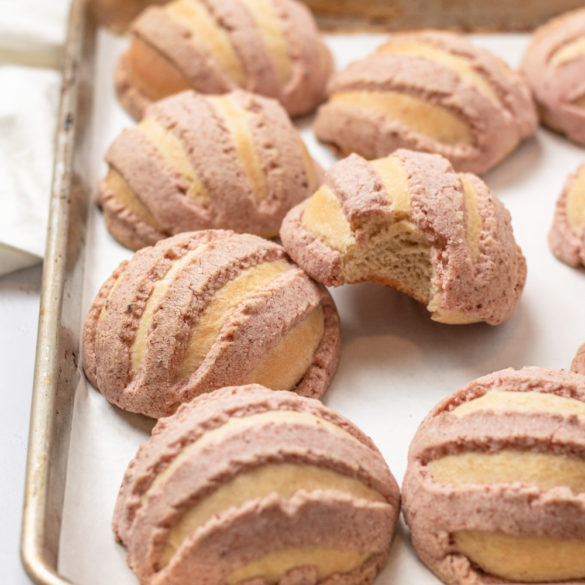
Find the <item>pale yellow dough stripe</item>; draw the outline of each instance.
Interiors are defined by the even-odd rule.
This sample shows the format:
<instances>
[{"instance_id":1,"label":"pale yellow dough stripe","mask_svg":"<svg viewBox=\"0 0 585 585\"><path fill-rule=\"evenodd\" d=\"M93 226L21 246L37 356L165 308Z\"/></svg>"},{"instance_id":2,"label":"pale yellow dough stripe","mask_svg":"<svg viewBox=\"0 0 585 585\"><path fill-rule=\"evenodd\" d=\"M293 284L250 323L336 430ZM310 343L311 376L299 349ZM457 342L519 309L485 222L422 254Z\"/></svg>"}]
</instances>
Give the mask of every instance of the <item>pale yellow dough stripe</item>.
<instances>
[{"instance_id":1,"label":"pale yellow dough stripe","mask_svg":"<svg viewBox=\"0 0 585 585\"><path fill-rule=\"evenodd\" d=\"M257 201L261 201L268 196L268 184L265 170L257 150L256 142L250 128L248 121L248 112L229 97L220 96L209 98L225 123L229 131L236 150L239 162L252 184Z\"/></svg>"},{"instance_id":2,"label":"pale yellow dough stripe","mask_svg":"<svg viewBox=\"0 0 585 585\"><path fill-rule=\"evenodd\" d=\"M222 327L227 323L236 307L256 292L263 289L291 268L289 263L280 260L272 262L266 262L241 271L235 278L218 290L203 312L191 331L183 362L178 374L180 378L187 378L196 371L215 342Z\"/></svg>"},{"instance_id":3,"label":"pale yellow dough stripe","mask_svg":"<svg viewBox=\"0 0 585 585\"><path fill-rule=\"evenodd\" d=\"M576 177L567 195L566 208L567 218L572 231L578 237L581 235L585 221L585 170L582 170Z\"/></svg>"},{"instance_id":4,"label":"pale yellow dough stripe","mask_svg":"<svg viewBox=\"0 0 585 585\"><path fill-rule=\"evenodd\" d=\"M585 53L585 37L580 37L562 46L558 51L555 52L550 60L550 63L554 68L566 62L576 59Z\"/></svg>"},{"instance_id":5,"label":"pale yellow dough stripe","mask_svg":"<svg viewBox=\"0 0 585 585\"><path fill-rule=\"evenodd\" d=\"M394 91L362 91L346 91L335 93L329 101L333 103L344 103L377 113L392 120L397 120L418 134L427 136L447 145L465 144L470 145L474 142L469 126L461 119L443 107L429 103L423 99L410 95Z\"/></svg>"},{"instance_id":6,"label":"pale yellow dough stripe","mask_svg":"<svg viewBox=\"0 0 585 585\"><path fill-rule=\"evenodd\" d=\"M313 361L313 356L321 341L324 330L324 319L322 307L318 306L284 336L276 346L246 377L242 384L260 384L275 390L292 390L308 369Z\"/></svg>"},{"instance_id":7,"label":"pale yellow dough stripe","mask_svg":"<svg viewBox=\"0 0 585 585\"><path fill-rule=\"evenodd\" d=\"M178 170L189 185L188 192L189 196L196 200L203 202L209 201L210 197L208 192L205 186L198 176L190 160L180 139L172 132L163 127L159 122L152 118L148 117L140 122L138 128L149 140L157 149L159 153L168 164Z\"/></svg>"},{"instance_id":8,"label":"pale yellow dough stripe","mask_svg":"<svg viewBox=\"0 0 585 585\"><path fill-rule=\"evenodd\" d=\"M455 72L481 93L493 102L499 103L499 98L491 85L473 68L468 60L462 57L454 55L447 51L430 46L426 44L399 44L389 43L379 48L379 52L388 52L407 55L411 55L424 58L442 65Z\"/></svg>"},{"instance_id":9,"label":"pale yellow dough stripe","mask_svg":"<svg viewBox=\"0 0 585 585\"><path fill-rule=\"evenodd\" d=\"M131 348L131 367L133 376L137 375L141 369L146 349L149 328L155 311L164 297L169 288L183 269L203 255L209 246L209 244L202 244L179 259L174 261L171 267L162 279L156 282L140 319L139 325L136 332L135 340Z\"/></svg>"},{"instance_id":10,"label":"pale yellow dough stripe","mask_svg":"<svg viewBox=\"0 0 585 585\"><path fill-rule=\"evenodd\" d=\"M408 180L408 174L403 164L397 157L389 156L384 158L371 161L381 179L386 192L395 212L407 214L410 212L410 202Z\"/></svg>"},{"instance_id":11,"label":"pale yellow dough stripe","mask_svg":"<svg viewBox=\"0 0 585 585\"><path fill-rule=\"evenodd\" d=\"M427 310L432 313L431 319L437 322L452 324L469 324L479 322L480 319L475 316L470 315L460 311L452 310L440 309L438 303L440 296L440 291L435 292L435 287L432 293L432 300L427 306Z\"/></svg>"},{"instance_id":12,"label":"pale yellow dough stripe","mask_svg":"<svg viewBox=\"0 0 585 585\"><path fill-rule=\"evenodd\" d=\"M153 215L136 194L130 187L124 178L116 171L110 167L106 176L105 181L115 198L125 207L139 218L140 220L159 231L164 232L163 228L159 224Z\"/></svg>"},{"instance_id":13,"label":"pale yellow dough stripe","mask_svg":"<svg viewBox=\"0 0 585 585\"><path fill-rule=\"evenodd\" d=\"M496 453L468 452L455 455L449 455L429 462L428 466L435 480L441 483L456 485L475 484L494 484L519 482L546 490L564 486L568 487L576 494L585 492L585 462L579 458L555 454L526 451L515 449L504 449Z\"/></svg>"},{"instance_id":14,"label":"pale yellow dough stripe","mask_svg":"<svg viewBox=\"0 0 585 585\"><path fill-rule=\"evenodd\" d=\"M317 236L334 249L344 251L356 243L352 234L350 225L337 198L328 186L322 185L310 199L303 213L302 220L302 227Z\"/></svg>"},{"instance_id":15,"label":"pale yellow dough stripe","mask_svg":"<svg viewBox=\"0 0 585 585\"><path fill-rule=\"evenodd\" d=\"M242 0L243 4L247 7L251 15L257 24L265 45L276 68L282 83L288 82L292 76L292 64L288 49L288 45L282 29L282 25L271 1L269 0Z\"/></svg>"},{"instance_id":16,"label":"pale yellow dough stripe","mask_svg":"<svg viewBox=\"0 0 585 585\"><path fill-rule=\"evenodd\" d=\"M235 585L240 582L256 577L260 577L271 585L278 583L284 574L295 567L312 566L316 568L319 582L336 573L343 574L358 568L367 559L368 555L359 551L332 549L317 546L315 547L299 547L272 552L241 568L229 574L226 579L227 585Z\"/></svg>"},{"instance_id":17,"label":"pale yellow dough stripe","mask_svg":"<svg viewBox=\"0 0 585 585\"><path fill-rule=\"evenodd\" d=\"M202 2L198 0L178 0L166 6L165 11L171 16L191 30L197 42L203 44L208 48L210 56L218 62L222 70L240 87L244 87L246 83L246 74L240 61L232 45L228 34L218 25L213 16Z\"/></svg>"},{"instance_id":18,"label":"pale yellow dough stripe","mask_svg":"<svg viewBox=\"0 0 585 585\"><path fill-rule=\"evenodd\" d=\"M544 537L528 536L515 536L499 532L493 533L478 531L461 531L454 534L457 549L486 572L515 582L524 583L529 582L540 583L573 581L585 577L585 542L577 540L563 540Z\"/></svg>"},{"instance_id":19,"label":"pale yellow dough stripe","mask_svg":"<svg viewBox=\"0 0 585 585\"><path fill-rule=\"evenodd\" d=\"M575 399L567 398L553 394L536 392L511 392L492 390L476 399L465 402L451 411L456 416L464 416L473 412L484 410L521 412L543 412L551 414L557 414L585 416L585 403Z\"/></svg>"},{"instance_id":20,"label":"pale yellow dough stripe","mask_svg":"<svg viewBox=\"0 0 585 585\"><path fill-rule=\"evenodd\" d=\"M482 228L482 222L477 203L477 195L471 184L467 181L463 175L459 175L463 188L464 197L467 213L467 240L472 258L476 260L479 255L480 251L479 245Z\"/></svg>"}]
</instances>

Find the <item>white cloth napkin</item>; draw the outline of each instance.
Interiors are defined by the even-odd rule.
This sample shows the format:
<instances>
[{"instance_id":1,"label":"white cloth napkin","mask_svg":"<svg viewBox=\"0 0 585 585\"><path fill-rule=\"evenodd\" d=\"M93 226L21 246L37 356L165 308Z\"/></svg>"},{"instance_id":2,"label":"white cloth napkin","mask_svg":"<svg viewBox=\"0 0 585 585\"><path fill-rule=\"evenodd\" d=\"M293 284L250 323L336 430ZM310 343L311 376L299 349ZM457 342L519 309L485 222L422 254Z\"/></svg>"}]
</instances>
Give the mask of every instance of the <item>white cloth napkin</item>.
<instances>
[{"instance_id":1,"label":"white cloth napkin","mask_svg":"<svg viewBox=\"0 0 585 585\"><path fill-rule=\"evenodd\" d=\"M0 275L35 264L43 257L52 173L54 138L61 78L59 71L65 36L67 14L70 0L0 0Z\"/></svg>"}]
</instances>

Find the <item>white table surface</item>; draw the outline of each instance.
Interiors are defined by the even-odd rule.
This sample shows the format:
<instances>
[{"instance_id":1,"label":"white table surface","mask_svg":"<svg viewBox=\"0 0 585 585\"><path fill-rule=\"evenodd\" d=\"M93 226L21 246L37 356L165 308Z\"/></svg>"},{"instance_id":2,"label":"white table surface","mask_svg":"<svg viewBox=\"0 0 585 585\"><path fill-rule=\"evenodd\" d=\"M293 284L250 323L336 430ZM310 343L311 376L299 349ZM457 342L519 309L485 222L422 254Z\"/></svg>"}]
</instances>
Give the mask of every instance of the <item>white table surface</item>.
<instances>
[{"instance_id":1,"label":"white table surface","mask_svg":"<svg viewBox=\"0 0 585 585\"><path fill-rule=\"evenodd\" d=\"M0 393L3 404L3 423L0 427L0 459L2 466L0 477L0 515L0 583L8 585L28 585L32 583L25 573L20 561L19 551L29 420L33 375L42 269L38 266L0 277L0 369L1 373Z\"/></svg>"}]
</instances>

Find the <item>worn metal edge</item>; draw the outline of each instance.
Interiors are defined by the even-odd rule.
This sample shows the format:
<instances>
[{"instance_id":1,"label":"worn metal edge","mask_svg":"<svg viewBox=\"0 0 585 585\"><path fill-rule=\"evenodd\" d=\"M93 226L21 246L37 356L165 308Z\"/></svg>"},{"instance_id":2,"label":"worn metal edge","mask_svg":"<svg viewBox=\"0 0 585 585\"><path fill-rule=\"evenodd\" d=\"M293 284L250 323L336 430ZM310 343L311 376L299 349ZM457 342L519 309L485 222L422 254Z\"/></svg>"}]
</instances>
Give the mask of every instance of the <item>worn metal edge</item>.
<instances>
[{"instance_id":1,"label":"worn metal edge","mask_svg":"<svg viewBox=\"0 0 585 585\"><path fill-rule=\"evenodd\" d=\"M81 183L75 166L83 163L78 142L80 131L91 107L83 91L88 76L86 59L89 45L92 56L95 34L90 25L86 0L73 0L69 16L63 67L61 96L55 138L55 154L42 286L29 434L21 541L21 558L24 568L31 579L40 585L72 585L70 581L59 574L57 567L66 470L75 385L79 378L78 359L79 345L74 323L80 319L80 301L72 299L72 289L83 277L83 241L87 216L87 191Z\"/></svg>"},{"instance_id":2,"label":"worn metal edge","mask_svg":"<svg viewBox=\"0 0 585 585\"><path fill-rule=\"evenodd\" d=\"M532 0L532 2L511 2L507 0L491 0L491 2L471 2L467 0L364 0L357 2L350 0L302 0L312 11L320 27L328 32L390 32L426 28L436 28L478 33L487 32L523 32L530 31L562 13L583 7L583 0L558 0L554 3L546 0Z\"/></svg>"}]
</instances>

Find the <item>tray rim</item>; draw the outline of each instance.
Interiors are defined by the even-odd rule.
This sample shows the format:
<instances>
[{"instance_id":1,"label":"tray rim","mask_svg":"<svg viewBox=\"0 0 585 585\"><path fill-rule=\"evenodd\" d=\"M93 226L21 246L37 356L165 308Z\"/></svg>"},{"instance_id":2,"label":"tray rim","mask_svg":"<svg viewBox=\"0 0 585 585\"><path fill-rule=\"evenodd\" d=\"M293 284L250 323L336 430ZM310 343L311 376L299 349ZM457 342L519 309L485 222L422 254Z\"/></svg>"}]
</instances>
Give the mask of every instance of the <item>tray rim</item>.
<instances>
[{"instance_id":1,"label":"tray rim","mask_svg":"<svg viewBox=\"0 0 585 585\"><path fill-rule=\"evenodd\" d=\"M68 20L62 70L61 91L54 142L54 158L41 293L28 442L23 513L21 528L20 553L23 566L31 580L40 585L74 585L59 573L57 565L65 481L55 470L56 466L63 469L67 462L74 390L80 375L78 364L79 343L67 328L68 288L72 280L83 277L84 238L81 234L87 220L86 209L88 194L83 188L75 189L76 167L79 163L79 137L84 117L91 108L91 103L83 103L84 75L93 71L93 46L95 42L95 25L92 29L88 0L72 0ZM72 247L71 229L75 229L79 235Z\"/></svg>"}]
</instances>

